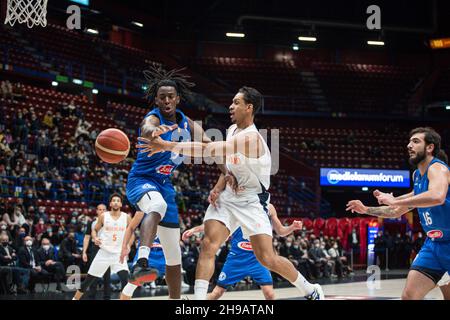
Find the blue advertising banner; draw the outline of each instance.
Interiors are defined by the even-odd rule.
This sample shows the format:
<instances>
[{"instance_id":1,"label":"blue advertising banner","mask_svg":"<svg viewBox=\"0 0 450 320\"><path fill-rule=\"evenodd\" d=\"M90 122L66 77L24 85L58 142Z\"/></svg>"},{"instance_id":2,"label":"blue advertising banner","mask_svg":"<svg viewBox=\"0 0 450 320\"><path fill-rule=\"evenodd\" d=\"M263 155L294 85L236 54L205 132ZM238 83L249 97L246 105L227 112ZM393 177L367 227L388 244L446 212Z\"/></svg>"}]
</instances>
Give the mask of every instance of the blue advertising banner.
<instances>
[{"instance_id":1,"label":"blue advertising banner","mask_svg":"<svg viewBox=\"0 0 450 320\"><path fill-rule=\"evenodd\" d=\"M373 169L359 169L337 168L320 168L320 182L321 186L334 186L339 187L346 186L359 187L357 186L366 187L377 187L400 188L410 188L410 172L407 170L395 170Z\"/></svg>"}]
</instances>

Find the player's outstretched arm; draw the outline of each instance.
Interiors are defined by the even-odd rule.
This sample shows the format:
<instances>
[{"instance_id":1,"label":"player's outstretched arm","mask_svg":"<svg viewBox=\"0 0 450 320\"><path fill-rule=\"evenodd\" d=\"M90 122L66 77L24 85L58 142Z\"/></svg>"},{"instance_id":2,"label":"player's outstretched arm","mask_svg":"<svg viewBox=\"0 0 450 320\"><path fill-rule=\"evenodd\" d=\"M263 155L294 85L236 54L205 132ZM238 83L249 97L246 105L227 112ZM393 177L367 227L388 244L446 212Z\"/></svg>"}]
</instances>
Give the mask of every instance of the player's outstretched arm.
<instances>
[{"instance_id":1,"label":"player's outstretched arm","mask_svg":"<svg viewBox=\"0 0 450 320\"><path fill-rule=\"evenodd\" d=\"M268 204L269 213L271 218L274 231L280 236L286 236L290 234L294 231L297 230L301 230L303 226L302 221L296 220L290 225L288 226L283 226L277 215L277 212L275 208L272 204Z\"/></svg>"},{"instance_id":2,"label":"player's outstretched arm","mask_svg":"<svg viewBox=\"0 0 450 320\"><path fill-rule=\"evenodd\" d=\"M350 211L353 213L355 212L359 214L365 214L378 217L389 218L397 218L401 216L407 212L411 211L414 208L405 207L391 206L369 207L365 206L360 200L352 200L347 203L346 211Z\"/></svg>"},{"instance_id":3,"label":"player's outstretched arm","mask_svg":"<svg viewBox=\"0 0 450 320\"><path fill-rule=\"evenodd\" d=\"M448 189L449 171L446 166L439 163L434 163L428 170L429 187L427 191L411 197L403 199L397 199L390 194L383 194L377 197L379 203L391 206L425 208L442 205L445 202Z\"/></svg>"},{"instance_id":4,"label":"player's outstretched arm","mask_svg":"<svg viewBox=\"0 0 450 320\"><path fill-rule=\"evenodd\" d=\"M136 211L136 212L134 216L129 222L127 228L125 232L123 241L122 246L120 258L120 262L123 263L125 259L125 257L129 254L131 246L134 241L134 232L142 220L145 215L144 213L140 211Z\"/></svg>"},{"instance_id":5,"label":"player's outstretched arm","mask_svg":"<svg viewBox=\"0 0 450 320\"><path fill-rule=\"evenodd\" d=\"M189 239L192 235L196 233L203 232L204 230L204 224L202 224L202 225L194 227L185 231L182 236L182 239L183 241Z\"/></svg>"},{"instance_id":6,"label":"player's outstretched arm","mask_svg":"<svg viewBox=\"0 0 450 320\"><path fill-rule=\"evenodd\" d=\"M142 152L149 152L149 156L159 152L168 151L192 157L203 157L217 159L222 159L227 156L232 155L239 152L249 158L257 158L263 155L265 151L263 147L258 134L254 132L249 133L244 135L239 135L234 137L228 141L221 141L208 143L200 142L180 142L164 141L159 137L155 137L150 139L142 137L137 138L142 143L135 146Z\"/></svg>"}]
</instances>

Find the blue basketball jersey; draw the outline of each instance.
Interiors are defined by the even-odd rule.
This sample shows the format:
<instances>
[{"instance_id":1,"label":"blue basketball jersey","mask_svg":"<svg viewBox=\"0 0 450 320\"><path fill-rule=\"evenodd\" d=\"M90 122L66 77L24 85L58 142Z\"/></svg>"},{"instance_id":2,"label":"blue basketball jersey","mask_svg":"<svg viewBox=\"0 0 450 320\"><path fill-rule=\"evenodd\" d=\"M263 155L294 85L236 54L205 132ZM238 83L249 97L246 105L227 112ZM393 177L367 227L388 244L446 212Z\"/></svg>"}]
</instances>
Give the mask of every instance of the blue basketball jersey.
<instances>
[{"instance_id":1,"label":"blue basketball jersey","mask_svg":"<svg viewBox=\"0 0 450 320\"><path fill-rule=\"evenodd\" d=\"M240 227L232 234L231 239L231 243L230 254L243 255L253 256L254 258L254 253L250 242L248 239L244 239L243 236L242 230Z\"/></svg>"},{"instance_id":2,"label":"blue basketball jersey","mask_svg":"<svg viewBox=\"0 0 450 320\"><path fill-rule=\"evenodd\" d=\"M434 241L446 241L450 240L450 188L447 192L445 203L441 205L427 208L418 208L421 225L429 238ZM449 168L446 164L437 158L433 158L423 176L421 176L420 171L416 170L414 174L414 194L416 195L428 191L429 182L427 174L430 166L435 163L440 163Z\"/></svg>"},{"instance_id":3,"label":"blue basketball jersey","mask_svg":"<svg viewBox=\"0 0 450 320\"><path fill-rule=\"evenodd\" d=\"M156 178L160 180L164 180L169 177L172 173L183 161L184 157L173 153L169 151L165 152L157 153L150 157L148 157L148 153L138 153L137 158L130 171L128 177L130 179L137 177L149 177ZM189 141L191 138L191 130L186 116L180 110L176 110L177 115L177 119L181 119L178 123L178 129L165 133L160 136L163 140L170 141ZM160 125L173 125L174 123L166 120L161 114L159 109L156 107L146 115L145 118L153 115L159 118ZM140 128L139 130L139 136L141 135Z\"/></svg>"}]
</instances>

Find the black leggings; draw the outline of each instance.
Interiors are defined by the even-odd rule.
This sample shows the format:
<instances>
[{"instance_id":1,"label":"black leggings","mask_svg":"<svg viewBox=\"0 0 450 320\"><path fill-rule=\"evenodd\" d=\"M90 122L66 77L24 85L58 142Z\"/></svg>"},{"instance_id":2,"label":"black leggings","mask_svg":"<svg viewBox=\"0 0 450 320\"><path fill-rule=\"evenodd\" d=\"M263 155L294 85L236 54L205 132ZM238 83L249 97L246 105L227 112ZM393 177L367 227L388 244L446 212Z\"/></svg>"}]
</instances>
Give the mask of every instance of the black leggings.
<instances>
[{"instance_id":1,"label":"black leggings","mask_svg":"<svg viewBox=\"0 0 450 320\"><path fill-rule=\"evenodd\" d=\"M95 282L96 282L101 278L96 277L92 275L88 274L86 278L83 282L80 287L80 292L85 293L88 288ZM128 282L129 278L129 272L125 270L122 270L117 273L119 277L121 282L122 288L123 289Z\"/></svg>"}]
</instances>

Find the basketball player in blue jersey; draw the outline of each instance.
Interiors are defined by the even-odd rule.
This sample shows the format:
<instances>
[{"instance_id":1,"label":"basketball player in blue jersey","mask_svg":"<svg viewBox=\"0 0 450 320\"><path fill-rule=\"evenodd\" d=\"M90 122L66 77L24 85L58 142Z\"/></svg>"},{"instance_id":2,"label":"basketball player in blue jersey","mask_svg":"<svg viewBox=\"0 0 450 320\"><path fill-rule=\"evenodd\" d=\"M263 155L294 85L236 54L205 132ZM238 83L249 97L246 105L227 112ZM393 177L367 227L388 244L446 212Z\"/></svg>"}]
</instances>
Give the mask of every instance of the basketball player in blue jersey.
<instances>
[{"instance_id":1,"label":"basketball player in blue jersey","mask_svg":"<svg viewBox=\"0 0 450 320\"><path fill-rule=\"evenodd\" d=\"M273 281L270 271L262 265L256 258L249 240L243 237L242 229L238 228L231 236L231 249L217 281L217 285L214 289L208 296L208 300L217 300L226 292L227 288L231 287L249 275L261 289L266 300L274 300L275 296L273 288ZM277 211L273 205L269 203L268 208L273 228L279 236L286 236L297 230L302 230L302 221L295 220L290 226L283 226L277 215ZM187 239L195 233L204 232L204 224L190 229L183 233L182 240Z\"/></svg>"},{"instance_id":2,"label":"basketball player in blue jersey","mask_svg":"<svg viewBox=\"0 0 450 320\"><path fill-rule=\"evenodd\" d=\"M141 224L140 230L141 242L138 252L138 259L130 280L137 283L157 271L149 268L147 260L154 239L157 234L161 242L166 260L166 280L169 290L170 299L180 299L181 289L181 251L179 243L180 237L178 210L175 200L176 193L170 179L172 173L182 161L183 157L168 151L149 156L146 152L139 153L129 173L126 192L129 202L138 210L146 214ZM201 126L184 115L177 107L181 99L189 93L189 87L194 86L177 70L167 71L154 67L144 72L148 82L147 97L154 103L155 108L146 115L139 130L139 137L149 138L157 136L166 141L185 141L190 140L191 134L201 142L206 143L212 142L204 132ZM226 171L225 166L219 166L225 178Z\"/></svg>"},{"instance_id":3,"label":"basketball player in blue jersey","mask_svg":"<svg viewBox=\"0 0 450 320\"><path fill-rule=\"evenodd\" d=\"M446 272L450 271L450 173L448 165L448 159L445 153L441 148L441 136L433 129L428 127L422 128L411 130L408 148L410 164L418 167L413 174L414 187L412 192L396 197L391 194L381 192L377 190L373 193L380 204L386 205L379 207L366 207L360 200L352 200L347 205L347 210L358 213L387 218L396 218L413 209L417 208L422 226L427 235L427 239L412 264L407 279L402 295L402 299L423 299L437 284ZM450 300L450 285L440 286L445 300Z\"/></svg>"}]
</instances>

